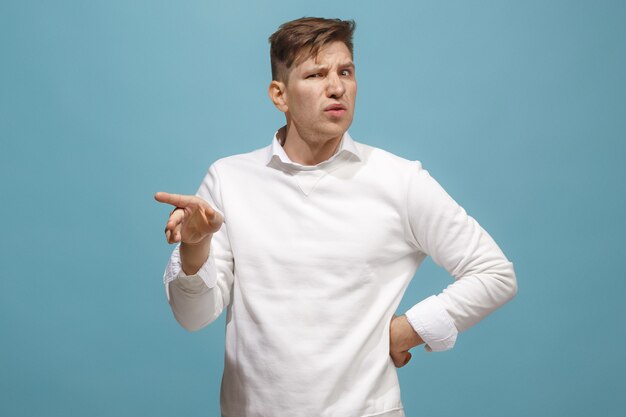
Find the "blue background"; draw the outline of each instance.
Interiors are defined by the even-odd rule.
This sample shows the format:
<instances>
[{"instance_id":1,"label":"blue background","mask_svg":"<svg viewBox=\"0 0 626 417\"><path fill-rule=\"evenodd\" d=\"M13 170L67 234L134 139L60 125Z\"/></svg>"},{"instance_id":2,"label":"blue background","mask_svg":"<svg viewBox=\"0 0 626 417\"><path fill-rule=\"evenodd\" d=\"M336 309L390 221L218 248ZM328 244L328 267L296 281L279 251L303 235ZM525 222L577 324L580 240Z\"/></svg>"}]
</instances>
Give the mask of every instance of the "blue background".
<instances>
[{"instance_id":1,"label":"blue background","mask_svg":"<svg viewBox=\"0 0 626 417\"><path fill-rule=\"evenodd\" d=\"M199 333L187 333L175 323L165 299L161 276L171 248L164 242L163 226L170 209L151 200L157 190L194 193L209 164L217 158L266 146L284 119L265 95L270 78L267 38L282 22L307 15L356 19L355 53L359 91L357 113L351 132L355 139L421 162L492 235L515 264L520 291L513 301L460 337L453 351L431 354L417 348L411 363L399 371L407 416L621 416L626 408L625 304L626 168L626 2L617 1L318 1L313 4L291 1L26 1L0 2L0 171L1 177L0 416L218 416L224 318ZM451 279L428 260L411 285L399 312L447 285Z\"/></svg>"}]
</instances>

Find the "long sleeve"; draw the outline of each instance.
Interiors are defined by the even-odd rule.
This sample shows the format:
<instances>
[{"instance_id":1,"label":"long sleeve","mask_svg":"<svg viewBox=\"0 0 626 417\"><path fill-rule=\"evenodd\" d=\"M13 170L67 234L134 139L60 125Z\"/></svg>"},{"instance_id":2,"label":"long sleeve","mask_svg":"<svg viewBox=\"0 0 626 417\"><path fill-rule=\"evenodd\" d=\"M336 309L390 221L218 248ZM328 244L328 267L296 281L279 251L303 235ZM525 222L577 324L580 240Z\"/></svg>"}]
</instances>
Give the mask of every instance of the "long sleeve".
<instances>
[{"instance_id":1,"label":"long sleeve","mask_svg":"<svg viewBox=\"0 0 626 417\"><path fill-rule=\"evenodd\" d=\"M214 321L230 302L231 293L234 277L234 261L227 232L226 217L225 222L219 231L213 235L210 246L209 258L196 274L187 276L182 270L179 249L178 245L174 250L164 273L164 281L167 297L173 313L180 325L186 329L192 331L198 330ZM214 208L224 215L218 176L215 166L211 166L196 195L204 199Z\"/></svg>"},{"instance_id":2,"label":"long sleeve","mask_svg":"<svg viewBox=\"0 0 626 417\"><path fill-rule=\"evenodd\" d=\"M417 161L416 170L410 181L407 209L411 241L425 254L431 256L434 262L448 271L455 281L439 294L429 297L416 305L406 313L409 322L428 344L427 349L433 351L450 349L454 344L458 332L464 331L513 298L517 291L517 284L513 267L489 234L453 200Z\"/></svg>"}]
</instances>

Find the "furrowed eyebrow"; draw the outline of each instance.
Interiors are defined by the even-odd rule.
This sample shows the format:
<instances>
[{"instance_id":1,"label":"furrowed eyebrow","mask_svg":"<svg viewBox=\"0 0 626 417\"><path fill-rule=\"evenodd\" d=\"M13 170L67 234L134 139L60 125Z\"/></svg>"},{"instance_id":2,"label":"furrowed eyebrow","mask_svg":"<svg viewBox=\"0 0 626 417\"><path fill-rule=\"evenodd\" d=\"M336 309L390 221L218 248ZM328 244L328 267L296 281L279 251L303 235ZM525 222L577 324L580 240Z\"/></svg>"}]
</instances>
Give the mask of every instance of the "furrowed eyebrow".
<instances>
[{"instance_id":1,"label":"furrowed eyebrow","mask_svg":"<svg viewBox=\"0 0 626 417\"><path fill-rule=\"evenodd\" d=\"M326 65L315 65L308 68L305 70L308 72L317 71L328 70L330 66ZM338 68L342 69L346 69L346 68L355 70L355 66L353 62L347 62L339 65L338 64Z\"/></svg>"},{"instance_id":2,"label":"furrowed eyebrow","mask_svg":"<svg viewBox=\"0 0 626 417\"><path fill-rule=\"evenodd\" d=\"M330 67L328 65L316 64L306 67L306 71L317 71L326 70Z\"/></svg>"}]
</instances>

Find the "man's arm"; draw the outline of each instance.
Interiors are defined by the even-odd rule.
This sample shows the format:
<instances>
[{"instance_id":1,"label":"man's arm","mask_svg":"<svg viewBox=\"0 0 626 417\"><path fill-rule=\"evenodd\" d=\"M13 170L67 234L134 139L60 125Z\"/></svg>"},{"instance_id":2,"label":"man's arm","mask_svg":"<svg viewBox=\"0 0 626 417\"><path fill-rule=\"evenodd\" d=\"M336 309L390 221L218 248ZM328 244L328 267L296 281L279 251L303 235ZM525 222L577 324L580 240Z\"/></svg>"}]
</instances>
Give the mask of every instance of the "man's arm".
<instances>
[{"instance_id":1,"label":"man's arm","mask_svg":"<svg viewBox=\"0 0 626 417\"><path fill-rule=\"evenodd\" d=\"M447 270L454 277L455 282L447 287L442 293L428 298L417 304L406 313L406 317L413 330L420 335L428 345L428 350L443 350L450 349L456 340L457 333L466 329L481 320L511 299L517 293L517 284L512 265L486 231L457 204L417 161L417 169L413 172L408 190L407 214L409 226L408 238L422 252L432 257L435 262Z\"/></svg>"},{"instance_id":2,"label":"man's arm","mask_svg":"<svg viewBox=\"0 0 626 417\"><path fill-rule=\"evenodd\" d=\"M181 243L174 249L164 275L164 280L167 297L175 317L184 328L191 331L198 330L215 320L229 303L234 274L233 269L234 262L226 229L223 225L224 219L222 212L219 183L216 168L212 166L204 179L196 196L185 196L163 193L156 193L155 200L176 206L166 225L165 233L168 243Z\"/></svg>"}]
</instances>

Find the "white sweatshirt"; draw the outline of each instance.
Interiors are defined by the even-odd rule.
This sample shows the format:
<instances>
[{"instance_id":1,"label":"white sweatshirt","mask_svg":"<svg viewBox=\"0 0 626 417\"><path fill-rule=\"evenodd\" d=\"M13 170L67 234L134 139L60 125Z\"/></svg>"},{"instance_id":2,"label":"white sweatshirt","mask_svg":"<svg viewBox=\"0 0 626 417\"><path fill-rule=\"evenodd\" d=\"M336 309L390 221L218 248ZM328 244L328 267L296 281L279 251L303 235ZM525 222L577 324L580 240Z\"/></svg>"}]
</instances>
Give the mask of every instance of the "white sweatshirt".
<instances>
[{"instance_id":1,"label":"white sweatshirt","mask_svg":"<svg viewBox=\"0 0 626 417\"><path fill-rule=\"evenodd\" d=\"M404 417L396 370L389 356L389 324L405 291L421 262L429 255L456 279L441 293L420 301L405 314L430 350L445 350L453 347L458 332L467 329L513 297L518 289L513 268L491 237L440 186L418 162L406 160L382 150L352 141L346 132L336 155L317 166L304 166L291 162L275 136L271 146L216 161L210 168L197 194L225 215L225 224L213 237L209 259L196 275L187 276L181 271L178 247L174 252L164 276L168 298L177 321L188 330L197 330L212 322L227 308L225 365L221 393L222 417Z\"/></svg>"}]
</instances>

